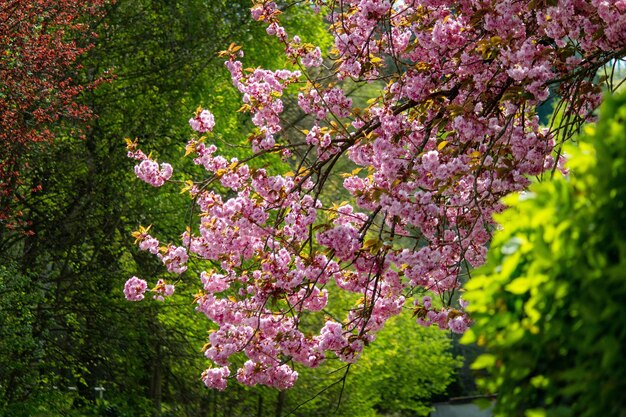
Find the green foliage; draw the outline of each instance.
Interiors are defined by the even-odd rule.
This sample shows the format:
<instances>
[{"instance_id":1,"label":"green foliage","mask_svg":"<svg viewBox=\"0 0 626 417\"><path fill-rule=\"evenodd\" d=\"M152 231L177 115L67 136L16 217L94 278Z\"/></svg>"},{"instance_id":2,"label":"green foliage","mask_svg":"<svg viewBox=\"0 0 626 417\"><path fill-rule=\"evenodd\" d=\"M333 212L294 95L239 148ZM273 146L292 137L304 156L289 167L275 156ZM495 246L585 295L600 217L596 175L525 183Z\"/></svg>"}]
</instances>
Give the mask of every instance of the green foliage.
<instances>
[{"instance_id":1,"label":"green foliage","mask_svg":"<svg viewBox=\"0 0 626 417\"><path fill-rule=\"evenodd\" d=\"M0 265L0 402L0 409L8 402L22 397L37 384L37 376L36 367L32 366L34 361L41 356L41 347L33 336L34 318L32 308L38 297L36 292L32 289L28 278L19 273L13 263L6 266Z\"/></svg>"},{"instance_id":2,"label":"green foliage","mask_svg":"<svg viewBox=\"0 0 626 417\"><path fill-rule=\"evenodd\" d=\"M533 184L528 192L508 197L505 201L509 208L497 218L503 229L495 233L488 262L468 284L465 297L470 303L469 309L476 322L463 339L485 347L487 351L474 362L473 368L483 373L482 383L485 389L498 393L497 416L574 416L578 417L623 416L626 409L626 364L622 358L626 343L626 210L626 94L617 98L607 97L601 109L597 125L587 125L579 136L577 146L568 147L570 176Z\"/></svg>"},{"instance_id":3,"label":"green foliage","mask_svg":"<svg viewBox=\"0 0 626 417\"><path fill-rule=\"evenodd\" d=\"M375 395L374 410L383 415L410 416L427 416L430 411L430 404L434 396L444 393L446 388L452 381L456 370L461 364L460 358L455 358L451 353L451 342L448 335L437 328L424 328L416 325L408 311L389 321L377 337L376 341L365 351L362 360L355 369L355 380L350 386L358 387L358 394L371 396Z\"/></svg>"},{"instance_id":4,"label":"green foliage","mask_svg":"<svg viewBox=\"0 0 626 417\"><path fill-rule=\"evenodd\" d=\"M436 328L423 328L416 325L410 314L407 312L390 320L380 332L374 343L366 347L362 356L357 363L351 366L345 379L345 363L330 360L320 368L315 370L307 369L301 373L297 385L288 392L287 411L297 408L293 415L302 416L357 416L361 417L382 415L395 416L427 416L430 411L430 404L434 396L441 394L452 381L455 371L462 363L450 353L451 342L447 334Z\"/></svg>"}]
</instances>

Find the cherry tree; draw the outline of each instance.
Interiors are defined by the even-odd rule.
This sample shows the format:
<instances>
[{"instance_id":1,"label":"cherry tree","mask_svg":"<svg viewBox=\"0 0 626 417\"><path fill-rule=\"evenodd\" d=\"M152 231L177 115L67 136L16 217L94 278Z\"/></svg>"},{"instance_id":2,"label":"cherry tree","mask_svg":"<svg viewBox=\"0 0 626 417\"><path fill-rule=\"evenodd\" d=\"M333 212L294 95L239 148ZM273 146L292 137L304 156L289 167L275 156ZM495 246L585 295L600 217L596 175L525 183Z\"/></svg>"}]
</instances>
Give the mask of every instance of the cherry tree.
<instances>
[{"instance_id":1,"label":"cherry tree","mask_svg":"<svg viewBox=\"0 0 626 417\"><path fill-rule=\"evenodd\" d=\"M54 136L54 126L65 120L86 120L92 117L91 110L79 101L79 97L85 89L96 84L98 80L80 82L78 58L93 46L90 41L94 36L88 23L95 21L103 12L104 0L89 1L67 0L0 0L0 106L0 225L13 226L11 208L20 179L20 173L24 168L24 156L31 148L34 143L51 141Z\"/></svg>"},{"instance_id":2,"label":"cherry tree","mask_svg":"<svg viewBox=\"0 0 626 417\"><path fill-rule=\"evenodd\" d=\"M526 188L530 178L562 168L561 146L593 113L600 101L603 84L609 91L618 87L611 66L626 55L626 0L314 0L297 7L311 7L326 17L335 44L329 52L284 30L280 5L272 1L253 0L252 17L267 25L267 34L279 39L292 66L282 69L245 68L242 48L233 44L221 55L256 129L248 138L254 156L244 159L222 157L212 137L217 121L208 109L199 109L189 122L195 132L186 148L207 175L185 185L197 208L193 227L184 232L180 243L161 244L145 227L134 233L140 248L158 256L173 276L169 283L161 279L152 290L159 299L174 292L173 284L186 269L189 257L211 267L198 274L203 290L195 297L196 309L217 325L203 350L213 365L203 373L203 381L211 388L224 389L230 377L246 385L263 384L286 390L299 377L293 366L315 367L331 356L353 364L389 318L409 308L419 324L463 333L471 322L457 293L473 267L483 264L494 225L491 215L502 210L501 197ZM128 141L129 156L138 160L136 175L153 186L161 186L172 177L172 165L157 162L140 150L137 143ZM358 300L343 318L330 318L312 335L302 325L305 315L324 314L328 299L341 292L357 294ZM297 103L310 121L308 128L286 135L283 98L297 93ZM292 172L277 172L251 166L255 157L275 152L291 164ZM560 122L541 126L536 108L551 96L557 97ZM372 84L380 93L360 109L347 92L350 85ZM135 276L126 283L125 293L129 300L141 300L149 287L146 281ZM340 174L352 201L338 204L327 187Z\"/></svg>"}]
</instances>

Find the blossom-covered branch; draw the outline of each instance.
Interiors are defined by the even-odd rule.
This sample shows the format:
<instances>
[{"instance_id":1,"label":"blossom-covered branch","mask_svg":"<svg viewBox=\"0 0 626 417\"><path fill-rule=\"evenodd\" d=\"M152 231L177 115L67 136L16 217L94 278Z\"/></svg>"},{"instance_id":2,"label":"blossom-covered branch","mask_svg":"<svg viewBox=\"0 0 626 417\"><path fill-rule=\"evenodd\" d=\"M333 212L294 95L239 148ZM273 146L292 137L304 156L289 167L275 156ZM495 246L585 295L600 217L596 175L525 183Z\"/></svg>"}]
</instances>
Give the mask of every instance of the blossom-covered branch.
<instances>
[{"instance_id":1,"label":"blossom-covered branch","mask_svg":"<svg viewBox=\"0 0 626 417\"><path fill-rule=\"evenodd\" d=\"M243 353L248 360L236 370L237 381L250 385L261 383L283 389L292 386L297 378L293 363L313 368L330 356L353 363L389 318L410 307L421 325L433 325L462 334L470 323L462 299L453 296L472 268L483 263L493 227L492 214L502 210L501 197L527 187L529 178L562 166L558 147L569 135L541 125L536 109L552 95L561 100L561 113L570 131L592 117L602 90L596 75L599 69L626 54L626 2L593 0L497 0L311 1L327 17L335 46L327 53L284 30L278 5L271 1L255 0L251 16L267 25L267 34L279 38L293 67L279 70L244 69L241 47L233 45L221 54L255 126L249 142L256 155L274 151L293 164L293 172L280 174L250 167L247 162L221 157L209 137L216 122L209 111L200 109L189 125L199 134L186 147L209 176L187 186L199 208L197 232L185 231L182 241L190 256L209 261L216 267L199 275L204 289L196 298L197 309L220 327L209 338L204 354L219 367L207 370L202 377L209 387L224 389L236 354ZM341 290L361 296L344 319L328 319L314 335L301 328L304 314L322 314L330 297ZM288 142L284 134L283 97L295 85L300 86L296 101L310 123L297 142ZM137 175L155 186L172 169L158 165L141 153ZM346 91L355 82L380 86L380 94L360 109ZM330 177L343 175L343 187L353 200L340 204L327 191ZM130 286L132 300L145 287L134 278ZM148 235L139 238L147 250L153 247ZM171 248L160 255L165 263L170 259ZM291 153L296 147L307 149L298 157ZM187 261L187 251L175 259Z\"/></svg>"}]
</instances>

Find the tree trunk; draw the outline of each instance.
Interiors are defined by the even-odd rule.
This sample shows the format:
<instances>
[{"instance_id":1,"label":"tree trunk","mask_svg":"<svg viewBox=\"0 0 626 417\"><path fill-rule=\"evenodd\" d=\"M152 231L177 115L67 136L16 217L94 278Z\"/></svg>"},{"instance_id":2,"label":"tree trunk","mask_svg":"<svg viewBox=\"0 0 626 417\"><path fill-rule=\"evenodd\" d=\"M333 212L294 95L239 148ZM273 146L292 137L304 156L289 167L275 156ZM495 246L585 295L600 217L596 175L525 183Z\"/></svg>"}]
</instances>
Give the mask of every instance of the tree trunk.
<instances>
[{"instance_id":1,"label":"tree trunk","mask_svg":"<svg viewBox=\"0 0 626 417\"><path fill-rule=\"evenodd\" d=\"M263 411L263 397L262 393L260 393L258 398L257 417L262 417Z\"/></svg>"},{"instance_id":2,"label":"tree trunk","mask_svg":"<svg viewBox=\"0 0 626 417\"><path fill-rule=\"evenodd\" d=\"M283 410L286 396L286 392L281 390L278 394L278 399L276 409L276 417L281 417L282 415Z\"/></svg>"},{"instance_id":3,"label":"tree trunk","mask_svg":"<svg viewBox=\"0 0 626 417\"><path fill-rule=\"evenodd\" d=\"M155 356L153 363L153 371L151 383L151 396L153 400L154 405L154 409L153 416L158 417L161 415L161 406L162 384L161 344L157 341Z\"/></svg>"}]
</instances>

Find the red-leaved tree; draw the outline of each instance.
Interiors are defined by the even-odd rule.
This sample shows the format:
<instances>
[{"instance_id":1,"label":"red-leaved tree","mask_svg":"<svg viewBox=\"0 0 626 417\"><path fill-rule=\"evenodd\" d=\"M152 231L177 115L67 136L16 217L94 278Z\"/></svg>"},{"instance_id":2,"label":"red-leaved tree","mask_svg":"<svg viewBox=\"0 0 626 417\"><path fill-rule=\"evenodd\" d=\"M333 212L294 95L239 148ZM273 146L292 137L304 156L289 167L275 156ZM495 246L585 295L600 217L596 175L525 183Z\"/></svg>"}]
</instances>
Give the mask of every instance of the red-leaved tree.
<instances>
[{"instance_id":1,"label":"red-leaved tree","mask_svg":"<svg viewBox=\"0 0 626 417\"><path fill-rule=\"evenodd\" d=\"M62 121L84 121L93 116L88 107L80 103L79 97L84 90L93 86L95 82L78 80L80 67L78 58L92 47L91 41L95 35L89 27L102 13L105 0L84 1L74 0L0 0L0 227L9 227L14 224L13 211L16 190L20 183L20 172L25 169L25 155L34 143L51 141Z\"/></svg>"},{"instance_id":2,"label":"red-leaved tree","mask_svg":"<svg viewBox=\"0 0 626 417\"><path fill-rule=\"evenodd\" d=\"M389 318L411 308L418 322L461 333L471 324L460 298L453 296L473 268L483 263L494 224L491 216L502 209L501 197L526 188L531 177L562 168L561 144L592 116L603 90L617 88L613 65L626 55L626 0L315 0L297 7L313 7L326 16L335 44L329 52L286 32L281 23L281 9L274 1L254 0L252 16L267 25L267 34L278 38L293 66L279 71L245 67L241 48L233 45L221 54L257 130L249 138L254 156L276 152L292 165L292 173L251 168L249 160L225 159L212 141L213 125L221 123L207 110L200 110L189 122L195 133L186 149L207 172L206 177L186 185L197 206L194 226L182 235L182 243L163 245L144 228L135 233L141 249L158 255L174 278L168 282L160 280L152 290L158 300L172 293L175 278L186 270L190 256L207 268L198 275L203 289L196 297L197 309L217 325L205 348L205 356L215 364L202 375L208 387L224 389L231 374L243 385L264 384L281 389L291 387L297 379L296 364L313 368L331 356L352 364ZM328 299L341 290L361 295L345 317L329 318L312 334L301 326L305 315L324 314ZM172 177L172 166L155 162L129 141L129 155L141 162L135 167L137 177L159 187ZM307 128L285 135L282 97L296 87L299 109L309 116ZM541 126L536 108L552 95L558 99L559 122ZM379 88L379 95L358 109L346 90L368 83ZM125 294L129 300L141 300L149 285L135 276L126 283ZM328 187L340 175L352 202L339 204Z\"/></svg>"}]
</instances>

